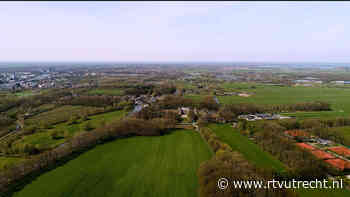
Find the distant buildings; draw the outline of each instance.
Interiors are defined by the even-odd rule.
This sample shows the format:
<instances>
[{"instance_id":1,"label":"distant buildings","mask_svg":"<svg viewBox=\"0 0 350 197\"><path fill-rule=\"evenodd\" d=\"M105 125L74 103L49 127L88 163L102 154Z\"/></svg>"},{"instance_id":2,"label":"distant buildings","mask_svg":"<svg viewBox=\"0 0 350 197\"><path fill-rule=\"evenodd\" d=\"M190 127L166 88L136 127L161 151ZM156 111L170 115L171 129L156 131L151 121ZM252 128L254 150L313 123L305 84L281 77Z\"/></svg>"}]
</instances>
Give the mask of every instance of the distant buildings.
<instances>
[{"instance_id":1,"label":"distant buildings","mask_svg":"<svg viewBox=\"0 0 350 197\"><path fill-rule=\"evenodd\" d=\"M265 119L263 120L272 120L285 119L289 119L293 117L279 115L277 114L271 114L265 113L263 114L254 114L242 115L238 116L238 119L244 119L248 121L253 121Z\"/></svg>"},{"instance_id":2,"label":"distant buildings","mask_svg":"<svg viewBox=\"0 0 350 197\"><path fill-rule=\"evenodd\" d=\"M332 81L331 83L339 85L349 85L350 83L350 81Z\"/></svg>"}]
</instances>

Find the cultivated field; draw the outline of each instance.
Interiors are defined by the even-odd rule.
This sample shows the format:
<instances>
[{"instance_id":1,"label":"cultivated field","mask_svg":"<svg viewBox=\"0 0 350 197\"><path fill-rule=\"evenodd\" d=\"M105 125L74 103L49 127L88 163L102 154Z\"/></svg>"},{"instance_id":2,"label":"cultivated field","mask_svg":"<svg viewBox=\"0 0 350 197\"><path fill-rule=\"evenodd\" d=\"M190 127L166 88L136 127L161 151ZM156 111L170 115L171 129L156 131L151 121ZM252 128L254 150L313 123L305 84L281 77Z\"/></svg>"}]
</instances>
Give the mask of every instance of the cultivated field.
<instances>
[{"instance_id":1,"label":"cultivated field","mask_svg":"<svg viewBox=\"0 0 350 197\"><path fill-rule=\"evenodd\" d=\"M190 197L197 196L197 180L196 172L201 162L205 161L211 157L211 152L198 133L188 130L180 130L164 136L152 137L133 137L124 139L120 139L97 147L83 154L77 158L60 167L41 176L28 185L22 190L14 195L16 197L54 197L58 196L81 197L81 196L90 197L102 196L107 197L125 196L132 197L177 197L181 196L186 197Z\"/></svg>"}]
</instances>

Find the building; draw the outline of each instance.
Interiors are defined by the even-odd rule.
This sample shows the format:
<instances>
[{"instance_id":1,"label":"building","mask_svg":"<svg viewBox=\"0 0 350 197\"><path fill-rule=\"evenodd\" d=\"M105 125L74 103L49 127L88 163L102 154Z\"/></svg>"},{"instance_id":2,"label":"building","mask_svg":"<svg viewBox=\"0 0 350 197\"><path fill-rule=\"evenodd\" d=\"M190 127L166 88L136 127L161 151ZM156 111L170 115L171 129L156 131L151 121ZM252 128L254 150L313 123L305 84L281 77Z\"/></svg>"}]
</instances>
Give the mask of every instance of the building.
<instances>
[{"instance_id":1,"label":"building","mask_svg":"<svg viewBox=\"0 0 350 197\"><path fill-rule=\"evenodd\" d=\"M182 108L178 108L178 114L183 118L187 118L190 111L190 108L186 107L180 107Z\"/></svg>"},{"instance_id":2,"label":"building","mask_svg":"<svg viewBox=\"0 0 350 197\"><path fill-rule=\"evenodd\" d=\"M335 168L341 171L348 170L350 170L350 162L348 161L346 161L342 159L328 159L330 160L325 160L325 162L329 164Z\"/></svg>"},{"instance_id":3,"label":"building","mask_svg":"<svg viewBox=\"0 0 350 197\"><path fill-rule=\"evenodd\" d=\"M329 150L336 153L336 154L347 157L350 157L350 149L347 148L342 146L338 146L334 147L331 147L327 149Z\"/></svg>"}]
</instances>

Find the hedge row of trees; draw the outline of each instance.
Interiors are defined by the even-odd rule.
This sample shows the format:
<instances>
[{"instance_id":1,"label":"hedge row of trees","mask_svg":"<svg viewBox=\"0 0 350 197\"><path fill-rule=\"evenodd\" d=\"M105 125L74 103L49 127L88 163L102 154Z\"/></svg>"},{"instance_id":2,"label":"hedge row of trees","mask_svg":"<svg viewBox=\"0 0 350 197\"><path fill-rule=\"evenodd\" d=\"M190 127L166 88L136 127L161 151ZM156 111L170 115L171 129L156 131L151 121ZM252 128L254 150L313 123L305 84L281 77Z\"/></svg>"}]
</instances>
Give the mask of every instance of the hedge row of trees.
<instances>
[{"instance_id":1,"label":"hedge row of trees","mask_svg":"<svg viewBox=\"0 0 350 197\"><path fill-rule=\"evenodd\" d=\"M259 132L253 132L253 135L257 144L265 151L270 153L289 167L291 168L290 175L303 180L311 180L316 178L320 179L328 177L326 173L331 170L321 161L305 150L301 149L295 145L295 141L287 138L281 134L287 129L275 122L264 122L259 125L257 123L255 129Z\"/></svg>"},{"instance_id":2,"label":"hedge row of trees","mask_svg":"<svg viewBox=\"0 0 350 197\"><path fill-rule=\"evenodd\" d=\"M336 128L337 127L350 126L350 118L342 117L336 117L338 118L321 120L319 119L306 119L301 121L295 120L284 120L279 122L279 124L289 130L298 129L304 129L309 132L313 134L322 138L331 140L336 142L339 143L350 146L350 139L345 136L344 132L341 132L341 130Z\"/></svg>"},{"instance_id":3,"label":"hedge row of trees","mask_svg":"<svg viewBox=\"0 0 350 197\"><path fill-rule=\"evenodd\" d=\"M220 141L216 135L207 128L202 128L200 131L201 136L206 140L215 153L215 155L209 160L202 163L197 171L197 175L199 179L199 196L202 197L216 196L223 197L232 197L249 196L253 197L257 196L264 197L294 197L297 195L291 190L281 189L277 190L269 189L257 189L253 188L249 189L240 188L242 189L234 188L232 182L230 182L229 187L223 190L218 189L218 180L223 177L229 181L253 181L272 180L274 175L271 171L258 168L247 161L240 153L233 151L230 146Z\"/></svg>"},{"instance_id":4,"label":"hedge row of trees","mask_svg":"<svg viewBox=\"0 0 350 197\"><path fill-rule=\"evenodd\" d=\"M0 114L0 128L2 127L6 127L12 124L15 120L3 114Z\"/></svg>"},{"instance_id":5,"label":"hedge row of trees","mask_svg":"<svg viewBox=\"0 0 350 197\"><path fill-rule=\"evenodd\" d=\"M174 126L172 120L162 119L143 120L139 119L126 119L112 123L89 132L84 132L68 140L63 144L54 149L42 153L34 156L27 160L5 169L5 170L0 171L0 192L12 192L8 190L10 185L15 184L19 180L31 174L40 172L50 166L56 165L58 161L69 156L73 153L81 152L98 144L118 138L132 136L136 135L141 136L153 136L162 135L170 131Z\"/></svg>"},{"instance_id":6,"label":"hedge row of trees","mask_svg":"<svg viewBox=\"0 0 350 197\"><path fill-rule=\"evenodd\" d=\"M196 103L191 99L182 97L180 96L168 95L169 96L165 96L165 98L157 102L157 105L162 109L176 109L180 107L195 107Z\"/></svg>"},{"instance_id":7,"label":"hedge row of trees","mask_svg":"<svg viewBox=\"0 0 350 197\"><path fill-rule=\"evenodd\" d=\"M158 85L160 86L148 85L140 85L142 84L132 86L130 87L126 87L125 93L128 95L136 95L149 94L153 94L156 96L158 96L168 94L174 94L176 91L176 86L173 84L169 83L166 83L162 84Z\"/></svg>"},{"instance_id":8,"label":"hedge row of trees","mask_svg":"<svg viewBox=\"0 0 350 197\"><path fill-rule=\"evenodd\" d=\"M80 96L69 98L71 99L65 99L60 101L61 104L68 105L74 105L93 106L97 107L116 106L121 100L121 98L116 96L110 96L104 95L98 96L94 96L80 95Z\"/></svg>"},{"instance_id":9,"label":"hedge row of trees","mask_svg":"<svg viewBox=\"0 0 350 197\"><path fill-rule=\"evenodd\" d=\"M284 112L305 111L326 111L331 110L330 105L329 103L323 102L309 102L305 103L288 104L272 105L259 105L251 103L229 104L223 106L221 110L235 115L236 116L244 114L266 113L267 112L273 113L280 112Z\"/></svg>"},{"instance_id":10,"label":"hedge row of trees","mask_svg":"<svg viewBox=\"0 0 350 197\"><path fill-rule=\"evenodd\" d=\"M204 127L200 129L200 135L203 137L214 152L215 153L226 151L232 152L232 150L230 146L228 144L224 143L221 141L219 139L216 135L216 134L212 132L209 128Z\"/></svg>"},{"instance_id":11,"label":"hedge row of trees","mask_svg":"<svg viewBox=\"0 0 350 197\"><path fill-rule=\"evenodd\" d=\"M58 98L71 95L71 92L68 90L53 90L48 93L26 97L21 98L13 97L4 98L0 99L0 112L4 112L14 107L19 108L19 110L38 107L40 105L54 102Z\"/></svg>"}]
</instances>

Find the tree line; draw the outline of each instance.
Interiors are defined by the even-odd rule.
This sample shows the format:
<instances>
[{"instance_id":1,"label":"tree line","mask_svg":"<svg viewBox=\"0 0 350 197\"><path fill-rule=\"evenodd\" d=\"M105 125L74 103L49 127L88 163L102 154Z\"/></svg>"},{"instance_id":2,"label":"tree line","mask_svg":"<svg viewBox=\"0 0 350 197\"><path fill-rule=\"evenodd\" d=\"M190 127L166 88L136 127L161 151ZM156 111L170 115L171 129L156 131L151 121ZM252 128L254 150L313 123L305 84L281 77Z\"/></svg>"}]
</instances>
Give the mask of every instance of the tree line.
<instances>
[{"instance_id":1,"label":"tree line","mask_svg":"<svg viewBox=\"0 0 350 197\"><path fill-rule=\"evenodd\" d=\"M305 131L320 137L321 138L331 140L338 143L350 146L350 139L339 129L336 127L350 126L350 118L346 117L336 117L338 118L326 119L306 119L301 121L295 120L285 120L278 122L288 130L299 129L304 129Z\"/></svg>"},{"instance_id":2,"label":"tree line","mask_svg":"<svg viewBox=\"0 0 350 197\"><path fill-rule=\"evenodd\" d=\"M285 189L273 190L275 189L260 189L250 188L252 189L244 188L235 188L230 183L228 188L221 190L218 187L218 180L223 177L230 181L236 180L237 181L268 180L272 180L275 176L272 171L260 168L250 163L237 151L232 151L231 147L219 140L219 138L209 129L204 127L200 129L200 135L204 138L215 153L211 159L202 163L197 171L197 174L199 182L199 188L198 192L200 197L218 196L221 197L231 196L238 197L249 196L253 197L257 196L264 197L295 197L296 193L291 190Z\"/></svg>"},{"instance_id":3,"label":"tree line","mask_svg":"<svg viewBox=\"0 0 350 197\"><path fill-rule=\"evenodd\" d=\"M296 178L294 179L311 180L317 178L322 179L327 177L328 172L336 173L334 171L313 155L309 152L300 148L295 145L295 141L284 136L283 137L283 132L287 129L276 122L269 122L265 121L260 124L252 124L247 126L244 132L244 122L240 123L239 126L242 130L242 134L247 135L247 134L254 138L255 143L257 143L263 150L268 152L273 155L279 160L286 164L290 169L287 176Z\"/></svg>"},{"instance_id":4,"label":"tree line","mask_svg":"<svg viewBox=\"0 0 350 197\"><path fill-rule=\"evenodd\" d=\"M80 153L99 144L124 137L137 136L152 136L163 135L171 131L174 126L173 122L170 120L159 118L158 119L146 120L130 118L111 123L88 132L84 132L74 137L69 139L63 144L53 149L31 157L25 161L9 167L5 167L5 169L0 172L0 192L3 194L14 192L12 189L16 188L16 182L24 178L24 177L39 173L51 166L55 166L61 160L68 157L74 153Z\"/></svg>"},{"instance_id":5,"label":"tree line","mask_svg":"<svg viewBox=\"0 0 350 197\"><path fill-rule=\"evenodd\" d=\"M267 113L285 112L306 111L327 111L331 110L330 104L326 102L316 101L314 102L310 102L291 104L285 104L263 105L259 105L252 103L229 104L224 105L222 111L226 111L237 116L240 115L246 114Z\"/></svg>"},{"instance_id":6,"label":"tree line","mask_svg":"<svg viewBox=\"0 0 350 197\"><path fill-rule=\"evenodd\" d=\"M115 96L100 95L102 96L94 95L95 96L82 95L78 95L80 96L70 97L59 101L60 104L67 105L78 105L89 106L100 107L113 106L117 106L118 103L121 102L121 97Z\"/></svg>"}]
</instances>

